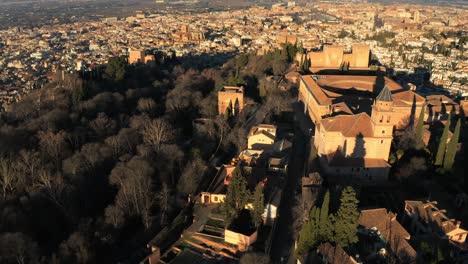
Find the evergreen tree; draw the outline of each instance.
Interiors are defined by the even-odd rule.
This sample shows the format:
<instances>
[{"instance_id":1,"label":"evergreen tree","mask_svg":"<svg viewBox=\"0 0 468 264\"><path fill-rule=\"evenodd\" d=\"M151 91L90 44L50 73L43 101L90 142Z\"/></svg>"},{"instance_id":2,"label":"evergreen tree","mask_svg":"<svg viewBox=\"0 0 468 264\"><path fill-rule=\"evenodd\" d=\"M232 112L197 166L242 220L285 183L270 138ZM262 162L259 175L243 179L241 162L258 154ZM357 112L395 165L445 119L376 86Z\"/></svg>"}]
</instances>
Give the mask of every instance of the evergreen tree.
<instances>
[{"instance_id":1,"label":"evergreen tree","mask_svg":"<svg viewBox=\"0 0 468 264\"><path fill-rule=\"evenodd\" d=\"M127 73L128 64L127 59L124 55L119 57L113 57L108 60L108 63L105 69L105 78L109 80L118 82L123 80Z\"/></svg>"},{"instance_id":2,"label":"evergreen tree","mask_svg":"<svg viewBox=\"0 0 468 264\"><path fill-rule=\"evenodd\" d=\"M335 242L343 247L347 247L351 244L358 242L357 232L359 213L358 209L357 209L359 201L357 200L355 191L350 185L342 191L340 201L340 206L336 215L336 220L334 229L335 231Z\"/></svg>"},{"instance_id":3,"label":"evergreen tree","mask_svg":"<svg viewBox=\"0 0 468 264\"><path fill-rule=\"evenodd\" d=\"M274 61L276 61L280 60L282 54L280 49L276 48L274 51L274 58L273 56Z\"/></svg>"},{"instance_id":4,"label":"evergreen tree","mask_svg":"<svg viewBox=\"0 0 468 264\"><path fill-rule=\"evenodd\" d=\"M310 58L307 57L307 54L304 54L305 57L302 69L303 72L305 73L309 72L309 69L311 65L311 61Z\"/></svg>"},{"instance_id":5,"label":"evergreen tree","mask_svg":"<svg viewBox=\"0 0 468 264\"><path fill-rule=\"evenodd\" d=\"M344 63L342 62L339 67L339 71L343 71L344 69Z\"/></svg>"},{"instance_id":6,"label":"evergreen tree","mask_svg":"<svg viewBox=\"0 0 468 264\"><path fill-rule=\"evenodd\" d=\"M225 200L223 205L223 209L225 218L226 225L229 225L231 222L237 215L245 206L249 200L250 194L247 188L247 182L242 173L239 164L232 173L232 178L228 186Z\"/></svg>"},{"instance_id":7,"label":"evergreen tree","mask_svg":"<svg viewBox=\"0 0 468 264\"><path fill-rule=\"evenodd\" d=\"M233 116L233 108L232 101L230 101L228 106L225 111L225 119L228 120Z\"/></svg>"},{"instance_id":8,"label":"evergreen tree","mask_svg":"<svg viewBox=\"0 0 468 264\"><path fill-rule=\"evenodd\" d=\"M299 66L299 68L302 72L304 69L304 56L305 55L301 54L301 58Z\"/></svg>"},{"instance_id":9,"label":"evergreen tree","mask_svg":"<svg viewBox=\"0 0 468 264\"><path fill-rule=\"evenodd\" d=\"M264 211L265 206L264 203L264 198L263 187L260 182L256 187L254 192L253 199L253 208L250 212L254 223L257 227L262 221L262 215Z\"/></svg>"},{"instance_id":10,"label":"evergreen tree","mask_svg":"<svg viewBox=\"0 0 468 264\"><path fill-rule=\"evenodd\" d=\"M444 161L444 169L452 169L455 160L457 144L458 144L460 133L461 121L462 120L458 119L455 129L455 130L449 143L447 147L447 150Z\"/></svg>"},{"instance_id":11,"label":"evergreen tree","mask_svg":"<svg viewBox=\"0 0 468 264\"><path fill-rule=\"evenodd\" d=\"M424 127L424 120L425 108L425 104L423 104L418 120L416 128L416 139L415 137L416 143L416 148L420 149L420 148L424 147L423 137Z\"/></svg>"},{"instance_id":12,"label":"evergreen tree","mask_svg":"<svg viewBox=\"0 0 468 264\"><path fill-rule=\"evenodd\" d=\"M298 48L298 52L301 54L304 54L304 50L303 43L302 40Z\"/></svg>"},{"instance_id":13,"label":"evergreen tree","mask_svg":"<svg viewBox=\"0 0 468 264\"><path fill-rule=\"evenodd\" d=\"M320 212L320 209L316 207L313 207L309 214L309 221L303 224L302 229L301 229L296 251L298 255L302 255L308 252L313 247L318 243L318 216Z\"/></svg>"},{"instance_id":14,"label":"evergreen tree","mask_svg":"<svg viewBox=\"0 0 468 264\"><path fill-rule=\"evenodd\" d=\"M330 217L329 213L330 193L331 192L327 191L324 197L324 199L322 205L320 209L319 226L319 237L321 241L331 241L333 236L333 228Z\"/></svg>"},{"instance_id":15,"label":"evergreen tree","mask_svg":"<svg viewBox=\"0 0 468 264\"><path fill-rule=\"evenodd\" d=\"M439 143L437 151L434 165L439 166L441 166L443 163L444 156L446 151L446 147L449 130L451 120L451 116L450 114L446 124L441 137Z\"/></svg>"}]
</instances>

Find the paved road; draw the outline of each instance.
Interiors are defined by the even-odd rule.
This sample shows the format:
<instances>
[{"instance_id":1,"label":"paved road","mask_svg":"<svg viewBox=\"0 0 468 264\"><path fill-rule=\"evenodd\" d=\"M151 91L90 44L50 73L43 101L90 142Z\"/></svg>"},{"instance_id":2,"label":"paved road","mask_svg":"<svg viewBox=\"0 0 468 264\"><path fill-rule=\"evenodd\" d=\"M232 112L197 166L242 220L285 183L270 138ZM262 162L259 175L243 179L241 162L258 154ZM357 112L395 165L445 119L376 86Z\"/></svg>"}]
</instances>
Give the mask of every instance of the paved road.
<instances>
[{"instance_id":1,"label":"paved road","mask_svg":"<svg viewBox=\"0 0 468 264\"><path fill-rule=\"evenodd\" d=\"M276 232L274 236L270 254L273 263L286 263L292 253L294 244L293 231L293 224L294 220L293 215L293 209L295 202L296 191L299 186L300 180L304 172L306 137L301 133L299 129L294 129L296 130L291 158L285 187L279 210L279 218L277 223Z\"/></svg>"}]
</instances>

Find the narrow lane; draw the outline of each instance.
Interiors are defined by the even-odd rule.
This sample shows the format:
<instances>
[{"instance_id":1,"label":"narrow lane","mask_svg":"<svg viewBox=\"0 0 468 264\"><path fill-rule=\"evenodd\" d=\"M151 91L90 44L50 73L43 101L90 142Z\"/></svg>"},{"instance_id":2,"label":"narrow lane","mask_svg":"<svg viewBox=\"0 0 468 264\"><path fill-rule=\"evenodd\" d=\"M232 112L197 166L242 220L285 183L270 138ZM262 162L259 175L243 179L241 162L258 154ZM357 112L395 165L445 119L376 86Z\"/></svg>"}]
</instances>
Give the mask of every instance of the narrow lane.
<instances>
[{"instance_id":1,"label":"narrow lane","mask_svg":"<svg viewBox=\"0 0 468 264\"><path fill-rule=\"evenodd\" d=\"M292 253L293 245L294 247L293 228L294 219L293 214L293 209L295 201L296 191L299 186L300 180L304 171L306 140L306 138L298 128L296 128L292 153L289 163L289 168L285 186L279 210L279 216L276 229L274 236L270 254L271 259L273 263L283 263L287 261Z\"/></svg>"}]
</instances>

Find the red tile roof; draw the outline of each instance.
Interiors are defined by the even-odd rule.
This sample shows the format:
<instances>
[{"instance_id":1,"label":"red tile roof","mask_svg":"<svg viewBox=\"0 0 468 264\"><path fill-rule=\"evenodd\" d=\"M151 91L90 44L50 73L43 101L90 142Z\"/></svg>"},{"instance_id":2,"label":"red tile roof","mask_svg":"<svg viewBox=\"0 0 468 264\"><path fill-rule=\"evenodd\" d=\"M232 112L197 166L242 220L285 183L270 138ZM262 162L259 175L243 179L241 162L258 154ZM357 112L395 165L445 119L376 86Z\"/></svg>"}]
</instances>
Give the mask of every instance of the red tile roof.
<instances>
[{"instance_id":1,"label":"red tile roof","mask_svg":"<svg viewBox=\"0 0 468 264\"><path fill-rule=\"evenodd\" d=\"M371 118L365 113L361 113L354 115L339 115L335 117L326 118L321 120L320 124L322 128L329 132L340 132L346 137L355 137L361 134L364 137L373 137L373 127Z\"/></svg>"}]
</instances>

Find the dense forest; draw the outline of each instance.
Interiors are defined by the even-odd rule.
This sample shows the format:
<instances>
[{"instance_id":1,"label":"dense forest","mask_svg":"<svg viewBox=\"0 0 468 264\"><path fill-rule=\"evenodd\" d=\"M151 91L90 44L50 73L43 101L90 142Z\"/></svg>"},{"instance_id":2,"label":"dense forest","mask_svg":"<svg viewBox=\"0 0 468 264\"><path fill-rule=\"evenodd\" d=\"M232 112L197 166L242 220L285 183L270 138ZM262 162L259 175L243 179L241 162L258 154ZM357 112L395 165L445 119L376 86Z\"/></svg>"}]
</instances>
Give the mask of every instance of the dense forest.
<instances>
[{"instance_id":1,"label":"dense forest","mask_svg":"<svg viewBox=\"0 0 468 264\"><path fill-rule=\"evenodd\" d=\"M111 58L108 63L85 75L58 73L46 87L32 92L0 116L0 263L135 263L147 254L146 243L174 218L187 203L187 195L196 194L213 161L225 162L246 146L246 129L244 125L250 109L261 108L267 113L266 123L281 119L281 112L288 108L295 95L295 89L278 89L279 85L288 85L283 78L298 50L297 46L289 45L283 49L270 52L263 56L244 54L233 58L220 65L210 65L216 58L206 57L200 67L190 68L184 58L159 58L155 65L128 65L125 58ZM217 114L217 91L225 85L244 85L248 102L242 114L235 117Z\"/></svg>"}]
</instances>

